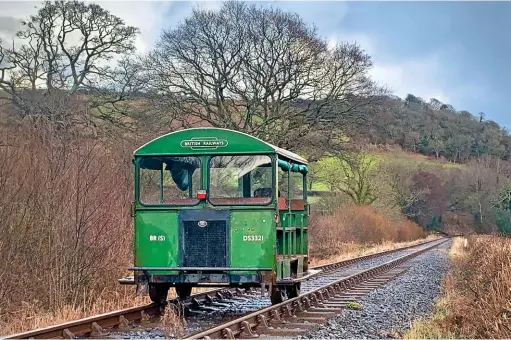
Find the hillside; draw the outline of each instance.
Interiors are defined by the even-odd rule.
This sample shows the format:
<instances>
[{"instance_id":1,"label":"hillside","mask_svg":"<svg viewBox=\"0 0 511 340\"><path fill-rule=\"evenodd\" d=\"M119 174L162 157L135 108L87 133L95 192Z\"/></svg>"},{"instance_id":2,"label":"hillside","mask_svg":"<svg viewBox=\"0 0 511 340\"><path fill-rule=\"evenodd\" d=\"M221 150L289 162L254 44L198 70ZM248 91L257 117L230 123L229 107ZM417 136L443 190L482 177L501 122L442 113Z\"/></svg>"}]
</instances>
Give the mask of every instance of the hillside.
<instances>
[{"instance_id":1,"label":"hillside","mask_svg":"<svg viewBox=\"0 0 511 340\"><path fill-rule=\"evenodd\" d=\"M356 135L361 141L378 145L398 145L405 150L439 158L443 158L454 163L460 163L482 156L487 155L509 160L511 156L511 137L508 131L492 120L485 120L484 112L475 114L465 111L457 111L451 105L443 103L433 98L426 102L420 98L410 94L404 99L393 97L388 97L376 108L367 128Z\"/></svg>"},{"instance_id":2,"label":"hillside","mask_svg":"<svg viewBox=\"0 0 511 340\"><path fill-rule=\"evenodd\" d=\"M486 155L471 159L463 164L455 164L446 160L407 151L395 146L383 150L379 148L366 148L364 152L353 153L347 158L343 152L339 155L325 157L311 164L308 180L315 207L320 213L328 213L337 207L351 205L372 205L388 216L398 219L401 214L428 230L436 229L454 233L493 232L509 233L511 231L508 193L511 186L511 163L498 158Z\"/></svg>"}]
</instances>

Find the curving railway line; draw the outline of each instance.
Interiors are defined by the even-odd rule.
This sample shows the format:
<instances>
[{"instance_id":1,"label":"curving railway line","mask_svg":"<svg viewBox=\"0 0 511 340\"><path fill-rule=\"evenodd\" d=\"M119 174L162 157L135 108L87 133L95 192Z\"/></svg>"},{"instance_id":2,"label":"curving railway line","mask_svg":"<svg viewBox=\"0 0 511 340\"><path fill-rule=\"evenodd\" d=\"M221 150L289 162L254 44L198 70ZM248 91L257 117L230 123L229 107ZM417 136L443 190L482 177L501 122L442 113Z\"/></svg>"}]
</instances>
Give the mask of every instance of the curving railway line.
<instances>
[{"instance_id":1,"label":"curving railway line","mask_svg":"<svg viewBox=\"0 0 511 340\"><path fill-rule=\"evenodd\" d=\"M251 338L263 335L270 337L289 337L301 335L314 328L336 314L341 313L344 308L358 298L386 283L407 270L405 262L447 241L445 239L418 248L394 259L361 271L352 274L348 273L329 275L327 281L313 279L307 292L299 296L276 305L259 310L237 319L203 331L192 334L184 339L220 339Z\"/></svg>"},{"instance_id":2,"label":"curving railway line","mask_svg":"<svg viewBox=\"0 0 511 340\"><path fill-rule=\"evenodd\" d=\"M406 270L406 261L446 242L450 238L442 238L414 245L320 266L314 267L315 274L302 283L300 295L276 305L271 305L268 297L262 295L258 289L242 290L238 288L227 289L223 288L195 294L185 299L171 299L166 302L182 311L187 323L185 338L196 339L221 338L245 338L263 334L273 337L299 335L323 322L328 318L342 311L351 301L384 284ZM161 306L155 303L125 309L8 336L5 339L101 337L105 338L131 337L132 330L156 325L161 315Z\"/></svg>"}]
</instances>

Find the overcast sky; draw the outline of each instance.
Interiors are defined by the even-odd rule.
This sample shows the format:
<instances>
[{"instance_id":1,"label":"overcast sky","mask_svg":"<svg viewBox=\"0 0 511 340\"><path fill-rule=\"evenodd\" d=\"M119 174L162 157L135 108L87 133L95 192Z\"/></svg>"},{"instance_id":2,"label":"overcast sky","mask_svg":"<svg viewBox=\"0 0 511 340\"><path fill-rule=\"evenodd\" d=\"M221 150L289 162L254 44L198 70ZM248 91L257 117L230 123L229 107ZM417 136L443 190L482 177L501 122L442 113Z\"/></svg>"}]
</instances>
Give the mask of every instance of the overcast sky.
<instances>
[{"instance_id":1,"label":"overcast sky","mask_svg":"<svg viewBox=\"0 0 511 340\"><path fill-rule=\"evenodd\" d=\"M432 97L452 105L459 110L466 110L476 114L481 111L486 113L486 118L494 120L511 129L508 98L511 90L511 2L316 2L304 2L279 1L262 3L297 12L308 22L316 24L321 34L333 42L343 40L356 41L370 53L375 63L372 73L373 78L391 87L396 95L403 97L410 93L428 100ZM169 1L95 1L114 14L123 18L128 24L137 26L143 31L137 42L138 49L144 50L152 46L162 30L174 26L191 12L192 7L198 6L214 9L220 7L220 2L207 1L199 2ZM38 2L22 1L11 2L0 0L0 37L6 39L19 27L19 20L33 13Z\"/></svg>"}]
</instances>

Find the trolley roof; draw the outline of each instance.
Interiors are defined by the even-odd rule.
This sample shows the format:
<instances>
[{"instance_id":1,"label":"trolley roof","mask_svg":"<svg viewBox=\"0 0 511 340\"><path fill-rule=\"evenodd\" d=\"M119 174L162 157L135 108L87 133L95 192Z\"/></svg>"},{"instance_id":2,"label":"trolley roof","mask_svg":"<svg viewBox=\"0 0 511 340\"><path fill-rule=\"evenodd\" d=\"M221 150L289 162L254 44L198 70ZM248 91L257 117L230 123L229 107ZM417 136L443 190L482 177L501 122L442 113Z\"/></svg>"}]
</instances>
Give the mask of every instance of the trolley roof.
<instances>
[{"instance_id":1,"label":"trolley roof","mask_svg":"<svg viewBox=\"0 0 511 340\"><path fill-rule=\"evenodd\" d=\"M277 154L281 157L297 163L306 165L308 163L306 159L290 151L281 148L266 142L260 139L244 133L228 129L205 127L203 128L192 128L169 133L156 138L143 145L134 151L134 156L186 155L201 154L210 154L214 155L227 154Z\"/></svg>"}]
</instances>

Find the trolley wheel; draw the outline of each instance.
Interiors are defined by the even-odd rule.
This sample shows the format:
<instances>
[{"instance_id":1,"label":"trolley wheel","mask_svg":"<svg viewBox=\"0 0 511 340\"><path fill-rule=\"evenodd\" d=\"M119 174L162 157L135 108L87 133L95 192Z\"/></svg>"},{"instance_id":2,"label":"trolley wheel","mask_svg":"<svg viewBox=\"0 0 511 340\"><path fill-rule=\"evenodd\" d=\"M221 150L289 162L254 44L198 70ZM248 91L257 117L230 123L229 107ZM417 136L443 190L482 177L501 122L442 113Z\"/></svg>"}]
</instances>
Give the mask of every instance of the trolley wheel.
<instances>
[{"instance_id":1,"label":"trolley wheel","mask_svg":"<svg viewBox=\"0 0 511 340\"><path fill-rule=\"evenodd\" d=\"M167 284L162 284L150 283L149 286L149 293L150 299L154 302L162 305L166 303L169 287Z\"/></svg>"},{"instance_id":2,"label":"trolley wheel","mask_svg":"<svg viewBox=\"0 0 511 340\"><path fill-rule=\"evenodd\" d=\"M275 305L280 303L284 301L284 300L285 299L284 292L280 287L272 286L272 289L270 293L270 298L272 305Z\"/></svg>"},{"instance_id":3,"label":"trolley wheel","mask_svg":"<svg viewBox=\"0 0 511 340\"><path fill-rule=\"evenodd\" d=\"M191 285L185 284L176 284L175 287L176 293L180 299L185 299L191 295L192 287Z\"/></svg>"},{"instance_id":4,"label":"trolley wheel","mask_svg":"<svg viewBox=\"0 0 511 340\"><path fill-rule=\"evenodd\" d=\"M299 296L300 294L301 283L299 282L297 283L296 283L287 287L286 289L287 297L290 299L294 298Z\"/></svg>"}]
</instances>

